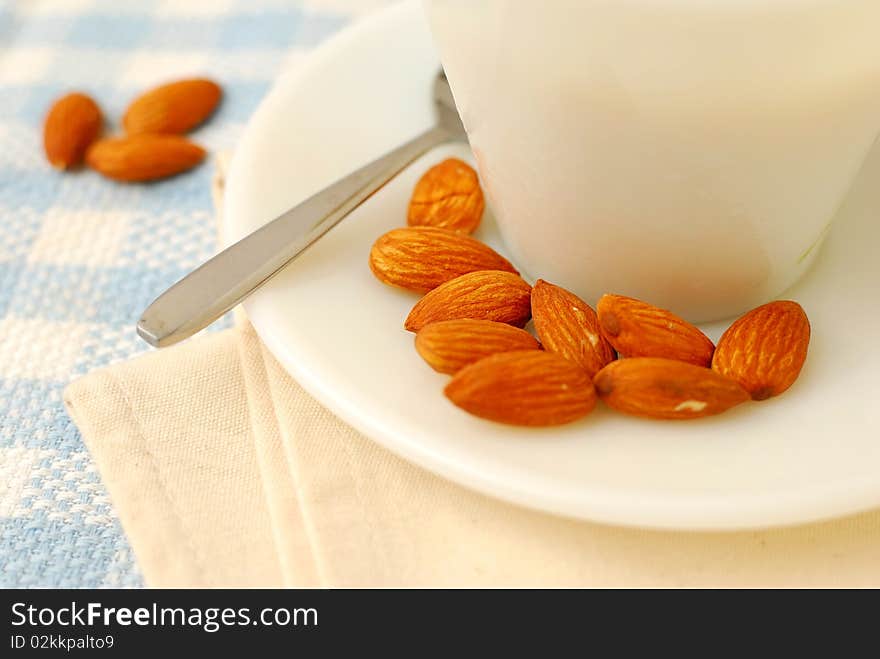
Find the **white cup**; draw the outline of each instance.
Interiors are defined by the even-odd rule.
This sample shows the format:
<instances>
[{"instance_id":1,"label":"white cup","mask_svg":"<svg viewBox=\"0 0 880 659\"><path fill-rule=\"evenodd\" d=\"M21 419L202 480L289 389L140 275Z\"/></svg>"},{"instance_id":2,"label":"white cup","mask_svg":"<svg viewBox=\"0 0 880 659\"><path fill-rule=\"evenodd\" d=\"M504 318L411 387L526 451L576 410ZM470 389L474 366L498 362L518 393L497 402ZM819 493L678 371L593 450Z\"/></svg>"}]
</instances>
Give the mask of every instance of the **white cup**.
<instances>
[{"instance_id":1,"label":"white cup","mask_svg":"<svg viewBox=\"0 0 880 659\"><path fill-rule=\"evenodd\" d=\"M629 295L672 309L693 321L713 320L741 312L779 295L805 272L818 250L833 217L880 130L880 0L424 0L434 37L470 138L488 197L514 261L531 277L541 277L572 289L591 303L607 291Z\"/></svg>"}]
</instances>

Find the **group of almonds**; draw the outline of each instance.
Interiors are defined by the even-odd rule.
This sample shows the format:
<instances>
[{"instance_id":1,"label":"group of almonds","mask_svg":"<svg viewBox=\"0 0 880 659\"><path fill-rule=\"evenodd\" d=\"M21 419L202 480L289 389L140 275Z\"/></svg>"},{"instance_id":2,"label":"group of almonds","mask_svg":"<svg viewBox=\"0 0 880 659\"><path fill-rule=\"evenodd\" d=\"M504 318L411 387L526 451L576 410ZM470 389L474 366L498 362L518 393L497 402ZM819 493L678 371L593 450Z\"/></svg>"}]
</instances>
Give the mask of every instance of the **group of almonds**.
<instances>
[{"instance_id":1,"label":"group of almonds","mask_svg":"<svg viewBox=\"0 0 880 659\"><path fill-rule=\"evenodd\" d=\"M408 210L408 227L391 230L375 241L370 254L370 270L384 283L425 294L410 311L404 328L416 333L415 348L434 370L453 376L444 393L456 405L474 415L502 423L529 426L557 425L574 421L592 412L598 398L622 413L661 419L689 419L718 414L750 399L761 400L783 393L796 380L806 358L811 326L799 303L779 300L754 309L733 323L715 346L699 329L668 311L632 298L607 294L600 299L595 310L571 292L540 279L532 287L520 277L513 265L486 245L467 235L479 226L485 204L476 171L460 160L449 159L431 168L417 183ZM522 328L532 319L537 338Z\"/></svg>"},{"instance_id":2,"label":"group of almonds","mask_svg":"<svg viewBox=\"0 0 880 659\"><path fill-rule=\"evenodd\" d=\"M180 135L199 125L211 115L220 101L222 90L215 82L207 79L186 79L160 86L141 95L128 106L122 121L125 136L101 138L104 117L97 103L86 94L74 92L57 99L50 108L44 123L44 149L51 166L64 170L77 166L84 160L88 166L105 176L119 181L136 182L150 181L178 174L199 164L205 156L205 150Z\"/></svg>"}]
</instances>

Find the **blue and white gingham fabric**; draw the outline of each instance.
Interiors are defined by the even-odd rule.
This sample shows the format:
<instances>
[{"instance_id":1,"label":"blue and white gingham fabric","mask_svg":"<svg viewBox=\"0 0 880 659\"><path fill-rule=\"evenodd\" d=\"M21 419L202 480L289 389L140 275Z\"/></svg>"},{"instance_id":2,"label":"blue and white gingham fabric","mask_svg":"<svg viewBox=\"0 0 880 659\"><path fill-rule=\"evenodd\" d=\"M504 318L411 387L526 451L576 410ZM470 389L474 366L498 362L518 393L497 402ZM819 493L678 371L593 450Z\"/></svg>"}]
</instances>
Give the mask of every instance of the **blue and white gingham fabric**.
<instances>
[{"instance_id":1,"label":"blue and white gingham fabric","mask_svg":"<svg viewBox=\"0 0 880 659\"><path fill-rule=\"evenodd\" d=\"M231 147L278 71L351 20L383 2L360 0L24 0L0 4L0 587L89 587L142 585L141 577L95 466L63 407L61 393L67 383L97 367L128 358L147 349L135 336L134 326L142 309L161 291L213 253L216 240L210 189L211 162L177 178L148 185L118 185L87 170L64 174L52 170L43 158L41 124L49 103L64 91L78 89L94 95L108 119L107 132L117 130L123 109L135 95L156 83L195 74L210 75L222 84L226 95L216 116L191 136L214 154Z\"/></svg>"}]
</instances>

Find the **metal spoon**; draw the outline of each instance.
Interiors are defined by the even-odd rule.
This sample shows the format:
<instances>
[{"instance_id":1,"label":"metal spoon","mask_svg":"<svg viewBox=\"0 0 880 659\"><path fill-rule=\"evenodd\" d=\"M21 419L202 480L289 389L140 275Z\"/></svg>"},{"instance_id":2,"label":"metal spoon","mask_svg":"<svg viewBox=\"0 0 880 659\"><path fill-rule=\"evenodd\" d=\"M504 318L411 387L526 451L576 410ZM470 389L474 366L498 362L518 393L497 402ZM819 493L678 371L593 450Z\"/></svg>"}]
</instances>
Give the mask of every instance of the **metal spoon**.
<instances>
[{"instance_id":1,"label":"metal spoon","mask_svg":"<svg viewBox=\"0 0 880 659\"><path fill-rule=\"evenodd\" d=\"M137 325L138 334L153 347L163 347L177 343L209 325L251 294L392 179L409 164L432 148L446 142L467 139L445 76L441 70L435 80L433 89L436 111L436 124L432 128L380 158L355 171L307 199L215 256L172 286L148 306Z\"/></svg>"}]
</instances>

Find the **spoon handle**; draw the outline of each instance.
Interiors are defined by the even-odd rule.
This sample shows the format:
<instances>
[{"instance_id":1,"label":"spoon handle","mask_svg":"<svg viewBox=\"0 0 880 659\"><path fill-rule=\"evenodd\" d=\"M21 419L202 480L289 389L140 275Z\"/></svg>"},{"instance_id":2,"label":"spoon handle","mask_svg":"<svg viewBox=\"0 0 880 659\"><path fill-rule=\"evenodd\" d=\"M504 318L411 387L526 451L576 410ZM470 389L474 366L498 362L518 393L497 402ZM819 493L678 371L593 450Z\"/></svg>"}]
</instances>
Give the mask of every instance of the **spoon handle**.
<instances>
[{"instance_id":1,"label":"spoon handle","mask_svg":"<svg viewBox=\"0 0 880 659\"><path fill-rule=\"evenodd\" d=\"M169 288L148 306L137 325L138 335L153 347L164 347L179 342L207 326L239 303L315 242L417 158L432 148L450 139L449 133L441 128L435 127L330 185L219 253Z\"/></svg>"}]
</instances>

